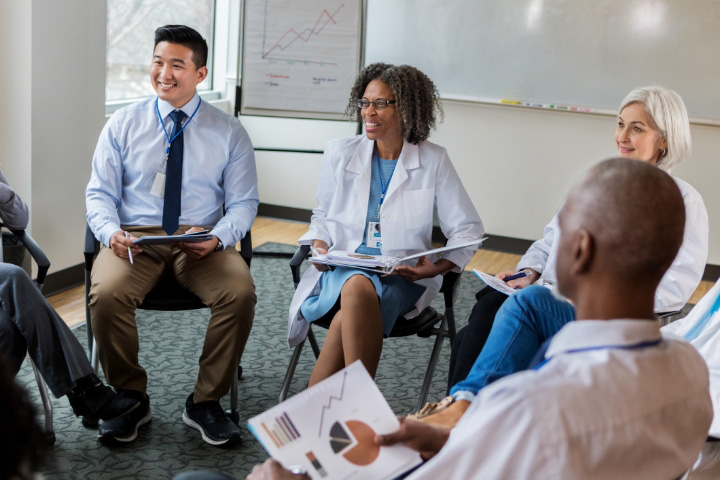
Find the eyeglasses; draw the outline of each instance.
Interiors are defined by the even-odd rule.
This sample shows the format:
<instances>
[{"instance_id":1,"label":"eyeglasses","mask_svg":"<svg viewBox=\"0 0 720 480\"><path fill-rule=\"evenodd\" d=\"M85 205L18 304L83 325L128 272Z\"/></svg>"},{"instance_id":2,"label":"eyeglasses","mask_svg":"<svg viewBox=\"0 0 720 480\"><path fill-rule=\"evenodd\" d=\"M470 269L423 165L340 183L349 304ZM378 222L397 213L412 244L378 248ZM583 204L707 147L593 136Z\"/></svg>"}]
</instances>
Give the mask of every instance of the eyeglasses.
<instances>
[{"instance_id":1,"label":"eyeglasses","mask_svg":"<svg viewBox=\"0 0 720 480\"><path fill-rule=\"evenodd\" d=\"M380 110L385 109L388 105L395 104L398 100L394 100L378 99L371 102L366 99L358 99L357 104L358 108L364 109L368 108L372 104L375 110Z\"/></svg>"}]
</instances>

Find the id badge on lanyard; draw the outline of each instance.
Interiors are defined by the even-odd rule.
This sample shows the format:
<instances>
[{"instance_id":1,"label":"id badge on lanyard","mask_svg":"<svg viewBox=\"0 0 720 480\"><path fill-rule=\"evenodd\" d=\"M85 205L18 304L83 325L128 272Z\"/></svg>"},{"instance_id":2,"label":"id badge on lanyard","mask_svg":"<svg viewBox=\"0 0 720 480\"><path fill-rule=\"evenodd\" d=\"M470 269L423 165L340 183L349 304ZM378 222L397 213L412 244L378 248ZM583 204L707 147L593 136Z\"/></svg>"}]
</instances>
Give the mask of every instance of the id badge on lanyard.
<instances>
[{"instance_id":1,"label":"id badge on lanyard","mask_svg":"<svg viewBox=\"0 0 720 480\"><path fill-rule=\"evenodd\" d=\"M370 221L372 222L368 222L367 233L366 237L367 241L367 246L370 248L382 249L382 238L380 222L374 222Z\"/></svg>"}]
</instances>

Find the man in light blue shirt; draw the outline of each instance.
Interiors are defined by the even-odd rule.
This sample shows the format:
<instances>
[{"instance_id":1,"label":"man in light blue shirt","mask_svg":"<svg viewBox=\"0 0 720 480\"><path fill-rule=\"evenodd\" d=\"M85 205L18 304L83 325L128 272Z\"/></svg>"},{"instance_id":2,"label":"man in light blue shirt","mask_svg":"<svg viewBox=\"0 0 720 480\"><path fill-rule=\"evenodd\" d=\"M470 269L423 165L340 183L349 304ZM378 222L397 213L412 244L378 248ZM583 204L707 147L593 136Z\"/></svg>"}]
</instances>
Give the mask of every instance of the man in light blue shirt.
<instances>
[{"instance_id":1,"label":"man in light blue shirt","mask_svg":"<svg viewBox=\"0 0 720 480\"><path fill-rule=\"evenodd\" d=\"M187 399L183 416L185 423L201 432L204 441L217 446L239 441L239 429L224 413L217 400L227 393L251 328L256 300L253 281L247 266L233 246L248 232L257 213L258 199L256 170L252 143L238 120L201 100L195 88L207 77L207 44L200 34L186 26L170 25L156 29L150 80L158 96L118 110L103 128L94 154L91 178L86 191L87 220L96 237L103 245L93 267L89 305L100 358L108 382L122 394L142 402L136 414L100 426L100 438L111 443L128 443L136 438L139 426L151 421L146 372L138 363L138 337L134 310L166 271L174 275L179 284L196 294L212 311L199 364L200 369L194 390ZM209 228L212 239L198 243L180 243L139 247L131 241L140 236L188 233Z\"/></svg>"}]
</instances>

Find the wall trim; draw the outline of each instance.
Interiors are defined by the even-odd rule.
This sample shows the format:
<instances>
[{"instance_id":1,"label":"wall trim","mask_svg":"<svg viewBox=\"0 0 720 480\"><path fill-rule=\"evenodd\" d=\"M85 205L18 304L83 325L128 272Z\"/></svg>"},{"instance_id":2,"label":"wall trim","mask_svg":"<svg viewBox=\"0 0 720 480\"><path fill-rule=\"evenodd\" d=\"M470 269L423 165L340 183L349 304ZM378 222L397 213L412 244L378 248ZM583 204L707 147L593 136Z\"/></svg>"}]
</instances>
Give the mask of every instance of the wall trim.
<instances>
[{"instance_id":1,"label":"wall trim","mask_svg":"<svg viewBox=\"0 0 720 480\"><path fill-rule=\"evenodd\" d=\"M47 297L58 294L75 287L84 284L84 262L49 274L47 275L43 289L43 294Z\"/></svg>"}]
</instances>

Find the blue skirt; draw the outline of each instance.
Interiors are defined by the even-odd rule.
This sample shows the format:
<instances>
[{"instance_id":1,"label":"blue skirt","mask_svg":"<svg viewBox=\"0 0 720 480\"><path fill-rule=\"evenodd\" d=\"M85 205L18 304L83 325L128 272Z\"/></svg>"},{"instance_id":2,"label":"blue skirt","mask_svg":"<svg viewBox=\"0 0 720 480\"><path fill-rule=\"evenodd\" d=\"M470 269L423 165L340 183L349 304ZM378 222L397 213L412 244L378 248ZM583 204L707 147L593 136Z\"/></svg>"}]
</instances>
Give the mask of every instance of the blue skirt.
<instances>
[{"instance_id":1,"label":"blue skirt","mask_svg":"<svg viewBox=\"0 0 720 480\"><path fill-rule=\"evenodd\" d=\"M337 267L333 270L324 272L320 277L321 293L316 296L311 296L304 300L300 308L303 317L309 322L318 320L330 312L338 301L344 283L353 275L362 275L371 280L379 297L383 327L383 331L385 338L389 335L397 319L414 308L415 304L425 291L426 287L409 281L400 276L384 276L371 272L351 268Z\"/></svg>"}]
</instances>

